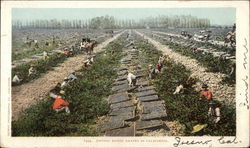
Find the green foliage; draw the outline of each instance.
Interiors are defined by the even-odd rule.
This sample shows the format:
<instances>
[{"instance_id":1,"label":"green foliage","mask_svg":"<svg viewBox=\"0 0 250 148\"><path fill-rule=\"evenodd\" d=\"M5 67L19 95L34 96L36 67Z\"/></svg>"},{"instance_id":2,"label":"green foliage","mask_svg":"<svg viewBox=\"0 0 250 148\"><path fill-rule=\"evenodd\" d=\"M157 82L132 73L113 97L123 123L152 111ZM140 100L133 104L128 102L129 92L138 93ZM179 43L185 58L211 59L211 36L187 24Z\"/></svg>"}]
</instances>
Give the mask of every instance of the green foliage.
<instances>
[{"instance_id":1,"label":"green foliage","mask_svg":"<svg viewBox=\"0 0 250 148\"><path fill-rule=\"evenodd\" d=\"M18 71L19 73L19 75L22 80L18 85L20 85L24 83L26 83L30 81L39 77L45 73L49 70L56 66L60 63L62 63L68 57L63 54L61 54L55 53L45 60L42 58L38 60L32 61L18 66L12 69L12 78ZM28 71L31 66L32 65L33 65L37 71L35 75L28 76Z\"/></svg>"},{"instance_id":2,"label":"green foliage","mask_svg":"<svg viewBox=\"0 0 250 148\"><path fill-rule=\"evenodd\" d=\"M236 81L236 72L235 69L231 75L230 76L231 68L236 68L236 64L231 61L228 59L221 58L219 57L215 57L211 54L204 54L200 51L195 52L190 48L185 47L178 44L175 44L171 42L165 41L161 43L163 43L167 45L175 51L180 53L184 55L192 58L195 59L205 67L206 67L208 71L213 72L219 72L227 75L227 76L222 82L222 83L230 85L235 85Z\"/></svg>"},{"instance_id":3,"label":"green foliage","mask_svg":"<svg viewBox=\"0 0 250 148\"><path fill-rule=\"evenodd\" d=\"M143 53L142 55L141 53L139 59L141 59L141 62L142 66L147 66L148 64L157 63L158 61L159 56L162 55L162 52L158 50L156 50L154 46L151 44L145 44L143 41L143 40L138 39L135 43L135 44L139 50L140 49Z\"/></svg>"},{"instance_id":4,"label":"green foliage","mask_svg":"<svg viewBox=\"0 0 250 148\"><path fill-rule=\"evenodd\" d=\"M38 49L33 49L33 50L31 49L24 51L20 53L13 53L12 56L12 61L18 60L22 59L27 58L33 55L42 53L44 51L48 52L54 49L55 48L57 47L55 46L51 46L45 49L40 49L42 48ZM26 48L25 46L21 46L21 48Z\"/></svg>"},{"instance_id":5,"label":"green foliage","mask_svg":"<svg viewBox=\"0 0 250 148\"><path fill-rule=\"evenodd\" d=\"M63 54L59 53L54 53L54 54L49 56L49 58L45 59L42 58L37 60L26 63L18 66L12 69L12 78L18 71L19 73L19 75L22 80L19 84L15 84L18 85L20 85L28 82L41 76L58 65L59 64L63 62L67 59L67 56ZM33 65L37 71L35 75L28 76L28 71L31 66L32 65ZM77 54L78 52L79 51L75 51L73 55Z\"/></svg>"},{"instance_id":6,"label":"green foliage","mask_svg":"<svg viewBox=\"0 0 250 148\"><path fill-rule=\"evenodd\" d=\"M157 76L153 81L156 87L156 91L158 92L159 98L165 101L166 109L168 117L168 120L173 121L178 121L185 126L185 135L192 135L191 132L193 130L193 126L200 124L208 123L208 127L204 130L204 134L208 135L217 136L232 136L236 134L236 115L235 106L227 104L223 102L220 102L221 106L221 121L217 124L212 123L208 117L207 113L208 113L208 101L198 101L199 96L199 92L195 91L189 78L191 73L190 71L186 70L183 65L176 64L172 61L168 61L163 67L163 71L159 74ZM139 46L143 52L144 58L156 59L148 62L152 64L156 64L158 58L160 53L160 51L158 55L150 52L156 49L150 45L139 45ZM178 85L179 83L183 84L185 89L183 93L174 95L173 93ZM198 80L193 80L191 81L195 82Z\"/></svg>"},{"instance_id":7,"label":"green foliage","mask_svg":"<svg viewBox=\"0 0 250 148\"><path fill-rule=\"evenodd\" d=\"M95 124L95 120L99 117L107 114L109 110L109 106L105 100L111 92L111 85L113 81L116 76L116 72L114 70L118 65L118 61L121 57L121 50L123 45L119 42L110 45L106 50L108 51L113 50L117 51L112 55L107 53L107 56L103 56L103 53L97 54L95 61L92 66L81 70L76 73L82 73L78 77L78 79L72 83L65 89L66 97L66 101L68 101L71 114L67 114L63 112L58 114L52 109L53 101L52 99L48 98L38 104L34 105L25 111L25 115L18 120L12 122L12 135L15 136L96 136L100 133L92 126Z\"/></svg>"}]
</instances>

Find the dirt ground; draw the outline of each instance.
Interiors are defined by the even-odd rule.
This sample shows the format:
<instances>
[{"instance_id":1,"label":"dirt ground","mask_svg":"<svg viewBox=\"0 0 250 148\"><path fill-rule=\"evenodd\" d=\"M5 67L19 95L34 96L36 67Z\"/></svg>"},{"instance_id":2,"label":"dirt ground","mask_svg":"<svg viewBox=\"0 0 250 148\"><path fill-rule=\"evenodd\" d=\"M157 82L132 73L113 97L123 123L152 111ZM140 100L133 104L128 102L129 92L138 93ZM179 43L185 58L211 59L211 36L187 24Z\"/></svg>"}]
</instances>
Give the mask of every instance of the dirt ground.
<instances>
[{"instance_id":1,"label":"dirt ground","mask_svg":"<svg viewBox=\"0 0 250 148\"><path fill-rule=\"evenodd\" d=\"M64 78L65 77L74 70L76 70L80 69L83 64L84 59L85 55L76 55L78 56L68 58L65 62L56 67L51 71L48 72L43 76L28 83L18 86L12 87L12 120L17 120L22 114L24 110L28 108L32 105L45 98L48 93L58 82L62 82ZM111 42L119 37L124 31L107 40L95 47L95 52L100 52L102 48L106 46Z\"/></svg>"},{"instance_id":2,"label":"dirt ground","mask_svg":"<svg viewBox=\"0 0 250 148\"><path fill-rule=\"evenodd\" d=\"M162 51L163 51L163 53L167 55L173 60L177 63L179 63L183 65L189 70L192 72L191 77L199 79L202 82L208 84L209 88L213 93L214 98L215 98L221 101L224 100L229 103L234 103L235 101L235 87L231 87L227 85L224 85L220 84L220 83L225 75L220 73L218 73L206 72L206 68L200 65L198 61L194 59L187 57L175 52L167 47L168 46L163 45L160 43L136 31L139 35L144 36L144 38L149 40L149 42L155 46L158 49Z\"/></svg>"}]
</instances>

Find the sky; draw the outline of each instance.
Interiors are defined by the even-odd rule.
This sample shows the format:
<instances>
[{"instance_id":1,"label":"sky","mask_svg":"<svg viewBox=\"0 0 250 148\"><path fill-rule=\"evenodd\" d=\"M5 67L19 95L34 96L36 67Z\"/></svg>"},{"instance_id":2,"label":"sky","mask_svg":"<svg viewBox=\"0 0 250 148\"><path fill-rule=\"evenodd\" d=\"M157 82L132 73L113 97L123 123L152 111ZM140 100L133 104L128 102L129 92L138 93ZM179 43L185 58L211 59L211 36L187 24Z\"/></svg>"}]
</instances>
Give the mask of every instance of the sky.
<instances>
[{"instance_id":1,"label":"sky","mask_svg":"<svg viewBox=\"0 0 250 148\"><path fill-rule=\"evenodd\" d=\"M94 17L101 16L109 15L119 19L138 19L153 16L165 15L169 16L176 15L190 15L195 16L199 18L206 18L210 19L210 23L213 25L233 25L236 21L236 8L12 8L12 20L20 20L24 21L28 20L45 19L70 19L68 20L77 19L89 19Z\"/></svg>"}]
</instances>

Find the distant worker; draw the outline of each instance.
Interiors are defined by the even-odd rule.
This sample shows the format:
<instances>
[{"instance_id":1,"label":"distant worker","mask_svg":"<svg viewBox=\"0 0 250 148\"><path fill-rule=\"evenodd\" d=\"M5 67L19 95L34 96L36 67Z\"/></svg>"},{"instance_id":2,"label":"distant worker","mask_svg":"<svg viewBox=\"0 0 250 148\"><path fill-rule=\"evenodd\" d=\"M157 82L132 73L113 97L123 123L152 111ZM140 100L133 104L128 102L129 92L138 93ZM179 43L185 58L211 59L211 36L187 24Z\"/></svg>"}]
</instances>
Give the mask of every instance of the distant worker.
<instances>
[{"instance_id":1,"label":"distant worker","mask_svg":"<svg viewBox=\"0 0 250 148\"><path fill-rule=\"evenodd\" d=\"M176 91L172 94L178 94L183 93L184 90L184 86L183 85L179 83L175 90Z\"/></svg>"},{"instance_id":2,"label":"distant worker","mask_svg":"<svg viewBox=\"0 0 250 148\"><path fill-rule=\"evenodd\" d=\"M61 83L57 83L57 84L54 88L50 90L49 95L50 97L55 98L59 95L61 90L62 90L61 87Z\"/></svg>"},{"instance_id":3,"label":"distant worker","mask_svg":"<svg viewBox=\"0 0 250 148\"><path fill-rule=\"evenodd\" d=\"M207 84L203 84L202 87L202 91L200 92L200 96L199 100L205 100L203 99L208 100L212 100L212 92L211 91L206 88L208 88Z\"/></svg>"},{"instance_id":4,"label":"distant worker","mask_svg":"<svg viewBox=\"0 0 250 148\"><path fill-rule=\"evenodd\" d=\"M30 68L28 71L29 72L28 76L35 75L36 74L36 70L32 64Z\"/></svg>"},{"instance_id":5,"label":"distant worker","mask_svg":"<svg viewBox=\"0 0 250 148\"><path fill-rule=\"evenodd\" d=\"M75 76L75 72L73 72L67 77L65 77L63 83L61 85L62 90L63 89L71 82L72 82L77 79L76 74Z\"/></svg>"},{"instance_id":6,"label":"distant worker","mask_svg":"<svg viewBox=\"0 0 250 148\"><path fill-rule=\"evenodd\" d=\"M43 53L44 60L48 58L48 54L45 50Z\"/></svg>"},{"instance_id":7,"label":"distant worker","mask_svg":"<svg viewBox=\"0 0 250 148\"><path fill-rule=\"evenodd\" d=\"M88 59L84 61L83 64L83 68L86 68L90 66L91 64L90 63L90 59L89 61Z\"/></svg>"},{"instance_id":8,"label":"distant worker","mask_svg":"<svg viewBox=\"0 0 250 148\"><path fill-rule=\"evenodd\" d=\"M34 40L35 46L37 48L39 48L38 43L38 41L36 40Z\"/></svg>"},{"instance_id":9,"label":"distant worker","mask_svg":"<svg viewBox=\"0 0 250 148\"><path fill-rule=\"evenodd\" d=\"M235 32L236 30L236 24L234 24L232 30L232 32Z\"/></svg>"},{"instance_id":10,"label":"distant worker","mask_svg":"<svg viewBox=\"0 0 250 148\"><path fill-rule=\"evenodd\" d=\"M72 82L76 80L77 79L76 74L75 72L72 72L67 78L69 82Z\"/></svg>"},{"instance_id":11,"label":"distant worker","mask_svg":"<svg viewBox=\"0 0 250 148\"><path fill-rule=\"evenodd\" d=\"M63 96L60 95L56 97L53 105L53 109L58 113L65 110L66 113L70 114L70 111L68 105L69 107L69 103L66 101L65 101Z\"/></svg>"},{"instance_id":12,"label":"distant worker","mask_svg":"<svg viewBox=\"0 0 250 148\"><path fill-rule=\"evenodd\" d=\"M55 36L53 35L52 39L52 43L55 44Z\"/></svg>"},{"instance_id":13,"label":"distant worker","mask_svg":"<svg viewBox=\"0 0 250 148\"><path fill-rule=\"evenodd\" d=\"M69 81L68 77L65 77L63 83L61 85L62 90L64 88L68 85Z\"/></svg>"},{"instance_id":14,"label":"distant worker","mask_svg":"<svg viewBox=\"0 0 250 148\"><path fill-rule=\"evenodd\" d=\"M94 61L94 57L93 59L92 56L87 55L89 56L85 57L84 58L85 61L83 61L84 65L83 64L83 68L90 66Z\"/></svg>"},{"instance_id":15,"label":"distant worker","mask_svg":"<svg viewBox=\"0 0 250 148\"><path fill-rule=\"evenodd\" d=\"M19 73L16 73L14 76L12 81L14 85L18 84L23 80L19 78Z\"/></svg>"},{"instance_id":16,"label":"distant worker","mask_svg":"<svg viewBox=\"0 0 250 148\"><path fill-rule=\"evenodd\" d=\"M159 72L160 72L162 68L162 64L159 64L159 62L156 66Z\"/></svg>"},{"instance_id":17,"label":"distant worker","mask_svg":"<svg viewBox=\"0 0 250 148\"><path fill-rule=\"evenodd\" d=\"M157 74L158 72L159 74L159 70L157 68L153 68L153 66L151 63L149 66L149 77L150 79L154 79Z\"/></svg>"},{"instance_id":18,"label":"distant worker","mask_svg":"<svg viewBox=\"0 0 250 148\"><path fill-rule=\"evenodd\" d=\"M169 41L172 41L173 39L171 35L169 38Z\"/></svg>"},{"instance_id":19,"label":"distant worker","mask_svg":"<svg viewBox=\"0 0 250 148\"><path fill-rule=\"evenodd\" d=\"M214 123L218 123L219 122L221 118L220 107L221 106L219 102L211 101L209 104L209 108L208 115Z\"/></svg>"},{"instance_id":20,"label":"distant worker","mask_svg":"<svg viewBox=\"0 0 250 148\"><path fill-rule=\"evenodd\" d=\"M164 56L160 56L158 62L158 64L163 64L164 60Z\"/></svg>"},{"instance_id":21,"label":"distant worker","mask_svg":"<svg viewBox=\"0 0 250 148\"><path fill-rule=\"evenodd\" d=\"M69 55L69 51L70 52L67 48L65 48L63 53L66 55Z\"/></svg>"},{"instance_id":22,"label":"distant worker","mask_svg":"<svg viewBox=\"0 0 250 148\"><path fill-rule=\"evenodd\" d=\"M136 84L136 76L130 71L129 70L127 77L128 82L130 87L133 86L137 85Z\"/></svg>"},{"instance_id":23,"label":"distant worker","mask_svg":"<svg viewBox=\"0 0 250 148\"><path fill-rule=\"evenodd\" d=\"M90 63L91 65L94 61L94 57L96 56L87 56L87 59Z\"/></svg>"},{"instance_id":24,"label":"distant worker","mask_svg":"<svg viewBox=\"0 0 250 148\"><path fill-rule=\"evenodd\" d=\"M137 51L137 50L136 46L133 46L132 49L132 51Z\"/></svg>"}]
</instances>

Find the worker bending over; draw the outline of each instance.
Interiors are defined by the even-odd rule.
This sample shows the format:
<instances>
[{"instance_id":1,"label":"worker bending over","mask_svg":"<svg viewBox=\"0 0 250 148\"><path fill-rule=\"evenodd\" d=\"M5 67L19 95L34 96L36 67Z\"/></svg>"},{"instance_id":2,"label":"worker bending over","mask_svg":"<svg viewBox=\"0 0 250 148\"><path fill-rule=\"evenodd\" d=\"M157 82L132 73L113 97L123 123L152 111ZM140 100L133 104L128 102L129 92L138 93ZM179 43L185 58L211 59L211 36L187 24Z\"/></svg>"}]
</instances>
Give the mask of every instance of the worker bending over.
<instances>
[{"instance_id":1,"label":"worker bending over","mask_svg":"<svg viewBox=\"0 0 250 148\"><path fill-rule=\"evenodd\" d=\"M203 100L212 100L212 92L211 91L206 88L208 88L207 84L203 84L202 87L202 92L201 90L199 99L200 101Z\"/></svg>"},{"instance_id":2,"label":"worker bending over","mask_svg":"<svg viewBox=\"0 0 250 148\"><path fill-rule=\"evenodd\" d=\"M136 76L130 71L129 70L127 77L128 82L130 87L133 86L137 85L136 84Z\"/></svg>"},{"instance_id":3,"label":"worker bending over","mask_svg":"<svg viewBox=\"0 0 250 148\"><path fill-rule=\"evenodd\" d=\"M70 114L70 111L68 105L69 107L69 103L66 101L65 101L63 96L60 95L56 97L53 105L53 109L58 113L62 111L64 111L69 114Z\"/></svg>"}]
</instances>

